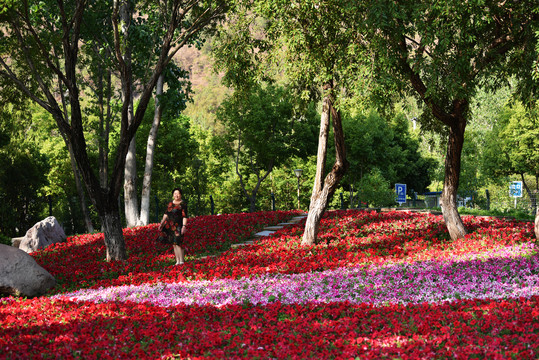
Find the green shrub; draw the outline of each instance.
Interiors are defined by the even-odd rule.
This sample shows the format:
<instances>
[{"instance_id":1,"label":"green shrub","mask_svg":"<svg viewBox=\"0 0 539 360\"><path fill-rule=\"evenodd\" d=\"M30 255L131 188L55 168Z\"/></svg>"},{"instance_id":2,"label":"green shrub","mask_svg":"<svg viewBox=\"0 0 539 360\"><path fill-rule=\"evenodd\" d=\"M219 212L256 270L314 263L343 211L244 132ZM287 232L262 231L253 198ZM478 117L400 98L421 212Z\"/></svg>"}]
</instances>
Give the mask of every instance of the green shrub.
<instances>
[{"instance_id":1,"label":"green shrub","mask_svg":"<svg viewBox=\"0 0 539 360\"><path fill-rule=\"evenodd\" d=\"M378 207L395 205L395 201L396 195L388 180L385 179L379 169L375 168L361 179L359 186L359 196L362 203L367 203L369 207Z\"/></svg>"},{"instance_id":2,"label":"green shrub","mask_svg":"<svg viewBox=\"0 0 539 360\"><path fill-rule=\"evenodd\" d=\"M3 244L11 246L12 245L11 240L11 238L2 234L0 234L0 243Z\"/></svg>"},{"instance_id":3,"label":"green shrub","mask_svg":"<svg viewBox=\"0 0 539 360\"><path fill-rule=\"evenodd\" d=\"M495 209L491 210L484 210L467 208L463 207L458 207L459 214L464 215L468 215L491 216L497 216L512 217L518 220L534 220L535 216L528 212L517 209L511 209L499 210Z\"/></svg>"}]
</instances>

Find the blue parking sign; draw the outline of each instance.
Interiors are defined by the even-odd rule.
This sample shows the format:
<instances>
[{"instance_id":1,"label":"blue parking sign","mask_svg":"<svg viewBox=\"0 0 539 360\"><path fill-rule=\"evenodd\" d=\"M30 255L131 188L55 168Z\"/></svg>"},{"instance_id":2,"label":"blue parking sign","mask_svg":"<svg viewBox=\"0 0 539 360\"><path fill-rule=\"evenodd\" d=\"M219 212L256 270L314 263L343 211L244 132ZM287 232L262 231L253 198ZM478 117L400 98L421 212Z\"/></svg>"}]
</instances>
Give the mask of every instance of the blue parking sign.
<instances>
[{"instance_id":1,"label":"blue parking sign","mask_svg":"<svg viewBox=\"0 0 539 360\"><path fill-rule=\"evenodd\" d=\"M522 191L522 181L513 181L510 185L510 196L513 197L521 197L523 196Z\"/></svg>"},{"instance_id":2,"label":"blue parking sign","mask_svg":"<svg viewBox=\"0 0 539 360\"><path fill-rule=\"evenodd\" d=\"M397 183L396 185L395 183L395 189L397 197L396 200L399 204L405 203L406 201L406 184L401 184Z\"/></svg>"}]
</instances>

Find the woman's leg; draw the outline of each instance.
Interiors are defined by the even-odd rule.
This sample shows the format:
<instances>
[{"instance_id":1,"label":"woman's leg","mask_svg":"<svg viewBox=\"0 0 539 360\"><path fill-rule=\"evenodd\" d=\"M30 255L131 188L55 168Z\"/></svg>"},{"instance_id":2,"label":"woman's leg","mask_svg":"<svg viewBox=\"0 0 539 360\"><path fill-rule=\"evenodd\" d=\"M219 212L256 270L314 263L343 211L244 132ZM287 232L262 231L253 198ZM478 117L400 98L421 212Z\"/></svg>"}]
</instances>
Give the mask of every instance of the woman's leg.
<instances>
[{"instance_id":1,"label":"woman's leg","mask_svg":"<svg viewBox=\"0 0 539 360\"><path fill-rule=\"evenodd\" d=\"M184 250L179 246L175 244L173 244L173 248L176 260L176 265L183 264L184 262Z\"/></svg>"},{"instance_id":2,"label":"woman's leg","mask_svg":"<svg viewBox=\"0 0 539 360\"><path fill-rule=\"evenodd\" d=\"M181 244L181 236L180 234L177 230L175 233L175 237L173 245L175 255L176 259L176 265L179 265L184 263L184 256L185 252L183 248L179 245L177 244Z\"/></svg>"},{"instance_id":3,"label":"woman's leg","mask_svg":"<svg viewBox=\"0 0 539 360\"><path fill-rule=\"evenodd\" d=\"M179 252L179 258L180 258L179 262L182 264L184 263L185 249L180 246L178 246Z\"/></svg>"}]
</instances>

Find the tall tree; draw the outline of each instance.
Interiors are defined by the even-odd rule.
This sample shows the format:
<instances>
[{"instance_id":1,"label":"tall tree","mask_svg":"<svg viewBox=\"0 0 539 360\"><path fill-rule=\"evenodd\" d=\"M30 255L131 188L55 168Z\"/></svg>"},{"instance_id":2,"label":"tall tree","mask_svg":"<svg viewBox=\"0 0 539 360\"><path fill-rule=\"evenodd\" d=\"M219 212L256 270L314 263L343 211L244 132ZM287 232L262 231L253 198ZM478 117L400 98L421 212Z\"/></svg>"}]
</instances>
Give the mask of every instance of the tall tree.
<instances>
[{"instance_id":1,"label":"tall tree","mask_svg":"<svg viewBox=\"0 0 539 360\"><path fill-rule=\"evenodd\" d=\"M278 55L285 60L277 62L285 68L292 82L306 94L318 88L322 101L322 109L318 141L317 164L308 215L302 240L302 244L308 245L316 243L320 221L331 198L349 166L346 156L343 127L339 107L339 98L346 94L352 68L361 62L361 55L354 44L358 34L344 23L349 11L355 10L356 2L335 0L323 2L315 1L294 1L284 4L279 1L270 1L260 5L264 14L274 20L269 30L270 37L284 49L284 53ZM330 126L332 126L335 148L335 161L330 170L326 175L327 150Z\"/></svg>"},{"instance_id":2,"label":"tall tree","mask_svg":"<svg viewBox=\"0 0 539 360\"><path fill-rule=\"evenodd\" d=\"M279 166L291 157L306 154L310 142L301 141L310 128L313 113L299 116L293 112L293 105L289 100L289 94L282 88L269 85L265 87L255 86L251 87L247 93L239 91L224 102L218 112L217 118L224 124L227 131L226 137L234 155L235 171L239 179L242 190L249 204L250 212L256 211L256 204L257 194L263 181L270 175L274 168ZM256 177L254 186L249 191L248 180L251 175Z\"/></svg>"},{"instance_id":3,"label":"tall tree","mask_svg":"<svg viewBox=\"0 0 539 360\"><path fill-rule=\"evenodd\" d=\"M357 2L345 0L315 1L240 1L248 10L238 15L238 23L243 26L234 26L233 35L216 50L226 69L224 80L238 86L252 83L255 79L280 78L284 75L291 86L297 90L296 99L322 99L322 110L318 140L317 170L314 182L308 216L302 243L313 244L317 241L318 226L330 199L348 168L346 156L339 103L351 91L350 80L354 79L352 73L356 74L363 57L355 43L359 35L356 30L346 25L345 21L351 13L356 12ZM332 127L336 153L334 164L326 175L328 139ZM258 20L255 15L260 16L268 21ZM262 28L260 33L254 32L258 28Z\"/></svg>"},{"instance_id":4,"label":"tall tree","mask_svg":"<svg viewBox=\"0 0 539 360\"><path fill-rule=\"evenodd\" d=\"M102 222L107 250L107 260L123 260L127 258L118 205L118 198L122 187L123 175L128 147L141 122L159 76L177 51L187 43L192 36L222 17L226 8L224 1L171 1L163 3L159 10L165 30L160 46L158 59L147 66L151 74L142 87L139 103L132 121L129 121L130 91L133 79L132 70L126 63L120 28L120 11L123 1L117 0L105 7L99 7L103 3L84 0L62 1L37 1L25 0L19 5L7 4L0 16L3 32L0 44L0 76L13 85L18 86L28 97L51 113L57 124L59 131L64 135L67 147L71 146L79 169L89 194ZM91 19L93 12L107 10L114 36L113 46L116 66L126 90L121 111L121 125L118 145L115 159L107 186L102 185L91 164L86 147L85 126L82 108L83 104L79 88L84 72L80 67L81 29L85 26L97 26ZM61 43L62 53L50 53L50 42ZM146 3L141 1L139 16L143 17ZM66 101L68 106L62 107L62 101Z\"/></svg>"},{"instance_id":5,"label":"tall tree","mask_svg":"<svg viewBox=\"0 0 539 360\"><path fill-rule=\"evenodd\" d=\"M368 43L377 56L374 65L380 76L379 81L393 87L412 91L429 110L423 120L425 125L437 126L442 125L447 138L444 184L441 201L444 219L452 239L462 237L467 233L457 210L457 193L459 182L464 135L469 116L469 105L479 86L487 84L487 79L495 79L490 85L496 87L507 79L507 75L523 64L520 57L527 52L534 52L534 36L533 29L537 27L538 14L528 10L534 7L534 1L497 1L489 2L433 1L394 2L386 0L369 0L363 2L358 14L359 31L367 30Z\"/></svg>"},{"instance_id":6,"label":"tall tree","mask_svg":"<svg viewBox=\"0 0 539 360\"><path fill-rule=\"evenodd\" d=\"M483 160L484 168L490 176L500 176L519 175L530 200L531 207L535 213L537 209L537 191L539 187L539 145L539 115L532 109L527 109L519 102L507 105L504 112L498 116L489 137L487 138L485 155ZM525 174L535 178L535 182L533 186L526 181Z\"/></svg>"},{"instance_id":7,"label":"tall tree","mask_svg":"<svg viewBox=\"0 0 539 360\"><path fill-rule=\"evenodd\" d=\"M168 120L178 117L185 108L190 92L190 84L187 78L189 74L171 62L159 78L156 86L155 97L155 104L153 120L148 136L146 144L146 154L144 164L143 184L142 185L140 214L137 225L147 225L149 221L150 197L155 154L157 142L157 136L163 116ZM165 82L168 90L164 91Z\"/></svg>"}]
</instances>

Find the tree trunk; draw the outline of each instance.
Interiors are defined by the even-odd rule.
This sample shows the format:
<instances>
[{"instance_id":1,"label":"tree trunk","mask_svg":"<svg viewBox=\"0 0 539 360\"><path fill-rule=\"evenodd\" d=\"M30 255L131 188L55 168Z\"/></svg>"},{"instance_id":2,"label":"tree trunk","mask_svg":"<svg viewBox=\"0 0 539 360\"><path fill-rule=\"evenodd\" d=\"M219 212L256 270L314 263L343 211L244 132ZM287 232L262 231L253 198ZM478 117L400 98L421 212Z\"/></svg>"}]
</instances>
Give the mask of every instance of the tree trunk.
<instances>
[{"instance_id":1,"label":"tree trunk","mask_svg":"<svg viewBox=\"0 0 539 360\"><path fill-rule=\"evenodd\" d=\"M72 154L70 152L70 159L72 166L73 171L77 190L81 204L81 209L84 220L85 226L87 233L94 233L94 228L90 216L90 214L85 194L83 187L80 180L80 174L77 167L76 162ZM72 146L67 146L70 148Z\"/></svg>"},{"instance_id":2,"label":"tree trunk","mask_svg":"<svg viewBox=\"0 0 539 360\"><path fill-rule=\"evenodd\" d=\"M129 146L129 150L126 157L124 177L124 200L126 223L127 221L127 227L133 227L137 225L138 221L138 202L136 184L136 142L134 137Z\"/></svg>"},{"instance_id":3,"label":"tree trunk","mask_svg":"<svg viewBox=\"0 0 539 360\"><path fill-rule=\"evenodd\" d=\"M450 236L453 240L464 237L467 232L458 212L457 205L457 193L459 184L461 163L461 156L464 140L464 133L466 125L466 119L462 116L456 119L450 127L449 137L446 152L444 184L441 199L442 213Z\"/></svg>"},{"instance_id":4,"label":"tree trunk","mask_svg":"<svg viewBox=\"0 0 539 360\"><path fill-rule=\"evenodd\" d=\"M256 195L254 192L252 195L248 197L250 206L250 213L254 213L256 210Z\"/></svg>"},{"instance_id":5,"label":"tree trunk","mask_svg":"<svg viewBox=\"0 0 539 360\"><path fill-rule=\"evenodd\" d=\"M528 185L525 180L524 173L521 173L521 180L523 184L523 186L530 199L530 203L532 211L532 214L536 211L537 207L537 200L535 195ZM536 187L537 189L537 184Z\"/></svg>"},{"instance_id":6,"label":"tree trunk","mask_svg":"<svg viewBox=\"0 0 539 360\"><path fill-rule=\"evenodd\" d=\"M89 211L85 194L80 178L80 173L78 169L76 160L74 155L72 146L63 133L61 133L67 148L70 155L70 161L74 177L77 192L80 202L81 209L85 225L86 231L89 233L93 233L94 229L89 213ZM74 227L72 227L72 231L75 231Z\"/></svg>"},{"instance_id":7,"label":"tree trunk","mask_svg":"<svg viewBox=\"0 0 539 360\"><path fill-rule=\"evenodd\" d=\"M162 108L159 102L159 97L163 92L163 87L164 77L162 73L159 78L156 86L155 107L153 123L148 137L147 144L145 167L143 180L141 200L141 210L138 225L149 225L150 207L151 178L153 170L154 150L155 150L157 134L160 124L162 113Z\"/></svg>"},{"instance_id":8,"label":"tree trunk","mask_svg":"<svg viewBox=\"0 0 539 360\"><path fill-rule=\"evenodd\" d=\"M124 204L127 227L133 227L137 225L138 219L138 204L136 184L136 139L134 136L129 144L125 162L124 177ZM127 69L129 69L129 73L127 81L122 81L122 93L124 103L128 102L128 115L127 120L128 126L132 126L134 119L134 100L131 69L132 69L132 59L129 29L133 10L128 1L121 5L120 12L122 23L122 31L124 38L125 52L124 57L124 61Z\"/></svg>"},{"instance_id":9,"label":"tree trunk","mask_svg":"<svg viewBox=\"0 0 539 360\"><path fill-rule=\"evenodd\" d=\"M102 224L104 236L107 252L106 257L106 261L117 260L125 260L127 259L125 243L119 214L118 201L110 198L110 196L107 196L107 200L101 212L100 210L100 216Z\"/></svg>"},{"instance_id":10,"label":"tree trunk","mask_svg":"<svg viewBox=\"0 0 539 360\"><path fill-rule=\"evenodd\" d=\"M110 127L112 115L111 107L112 87L112 75L110 69L104 69L100 68L100 72L98 80L98 88L99 120L99 176L101 187L106 189L108 180L109 150L109 141ZM108 51L106 53L107 59L109 56ZM104 89L106 83L106 92ZM102 80L105 76L105 81Z\"/></svg>"},{"instance_id":11,"label":"tree trunk","mask_svg":"<svg viewBox=\"0 0 539 360\"><path fill-rule=\"evenodd\" d=\"M327 207L329 199L334 193L338 184L344 175L348 167L344 144L344 136L340 113L333 108L332 84L329 84L324 87L327 92L323 100L318 149L317 158L317 167L308 215L306 221L305 228L302 240L302 245L312 245L317 243L317 237L320 221ZM336 160L330 173L324 178L326 160L330 118L332 118L336 151Z\"/></svg>"}]
</instances>

